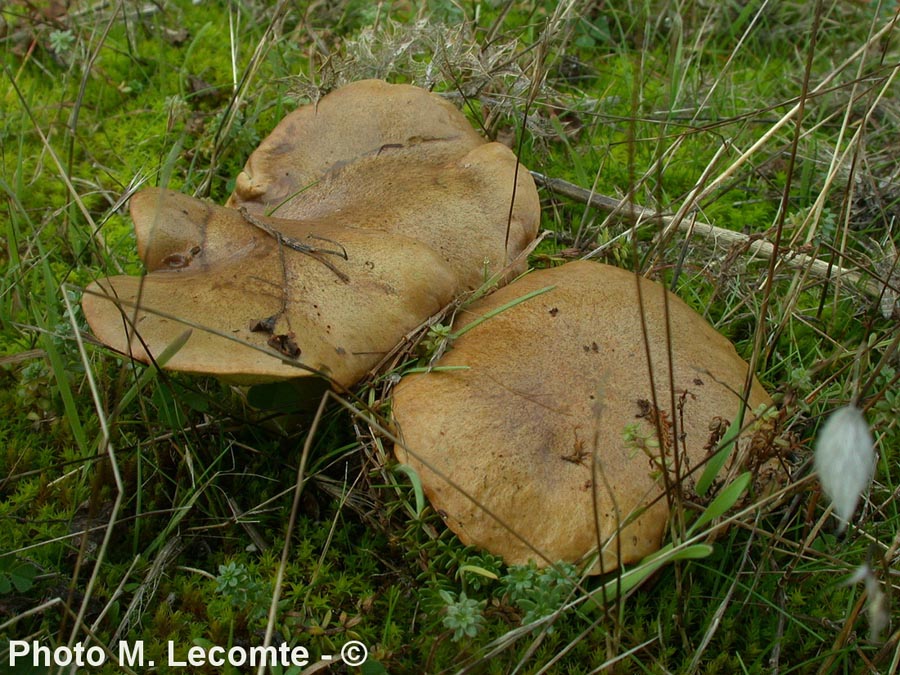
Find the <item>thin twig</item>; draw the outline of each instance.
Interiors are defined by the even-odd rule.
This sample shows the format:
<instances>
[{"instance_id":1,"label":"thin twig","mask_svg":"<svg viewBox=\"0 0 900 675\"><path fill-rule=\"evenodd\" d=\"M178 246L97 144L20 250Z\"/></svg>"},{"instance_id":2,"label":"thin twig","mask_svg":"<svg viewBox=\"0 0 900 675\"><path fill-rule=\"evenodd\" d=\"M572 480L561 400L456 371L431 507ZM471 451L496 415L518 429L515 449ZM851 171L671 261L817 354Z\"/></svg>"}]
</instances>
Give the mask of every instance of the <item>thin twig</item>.
<instances>
[{"instance_id":1,"label":"thin twig","mask_svg":"<svg viewBox=\"0 0 900 675\"><path fill-rule=\"evenodd\" d=\"M345 283L350 281L349 276L335 267L331 262L320 256L323 254L334 255L345 260L349 259L346 249L338 243L312 234L307 237L335 243L341 250L323 249L307 244L286 235L275 229L267 223L257 218L244 207L240 207L239 211L241 215L248 223L261 230L276 240L280 246L284 246L302 254L308 255L327 267Z\"/></svg>"},{"instance_id":2,"label":"thin twig","mask_svg":"<svg viewBox=\"0 0 900 675\"><path fill-rule=\"evenodd\" d=\"M263 645L265 649L272 644L278 612L278 608L284 581L290 549L291 540L298 517L300 506L300 497L307 478L306 469L314 437L315 437L328 400L333 395L330 391L326 391L321 398L320 403L305 440L297 472L292 505L286 530L281 558L272 595ZM266 666L264 662L259 665L258 675L264 675Z\"/></svg>"},{"instance_id":3,"label":"thin twig","mask_svg":"<svg viewBox=\"0 0 900 675\"><path fill-rule=\"evenodd\" d=\"M661 214L653 210L625 200L620 200L591 191L564 180L545 176L532 170L532 175L538 184L556 193L602 211L633 219L637 222L658 221L665 228L672 227L701 236L717 244L746 246L751 253L769 261L776 254L774 245L756 235L749 235L719 227L695 218L682 218L676 222L675 216ZM783 263L792 268L808 270L811 274L824 279L840 277L873 297L879 297L884 291L885 285L854 271L802 253L787 251L782 247L779 254Z\"/></svg>"},{"instance_id":4,"label":"thin twig","mask_svg":"<svg viewBox=\"0 0 900 675\"><path fill-rule=\"evenodd\" d=\"M68 644L69 649L73 647L78 640L79 631L88 629L83 623L111 541L114 526L118 518L125 494L125 487L112 441L107 419L98 387L89 364L89 360L79 330L74 311L67 294L61 293L68 317L72 326L79 355L85 366L85 374L91 394L101 432L100 442L98 446L98 453L105 453L108 458L115 485L115 496L108 523L94 563L93 569L83 594L82 602L74 622ZM72 665L71 672L74 673L76 666Z\"/></svg>"},{"instance_id":5,"label":"thin twig","mask_svg":"<svg viewBox=\"0 0 900 675\"><path fill-rule=\"evenodd\" d=\"M208 196L218 164L225 151L225 146L229 139L229 134L240 112L248 90L265 56L272 45L274 33L278 30L292 4L289 0L281 0L272 12L270 20L264 33L257 44L239 81L233 81L233 93L223 114L221 122L217 128L209 161L209 169L195 196ZM238 74L233 71L234 78Z\"/></svg>"}]
</instances>

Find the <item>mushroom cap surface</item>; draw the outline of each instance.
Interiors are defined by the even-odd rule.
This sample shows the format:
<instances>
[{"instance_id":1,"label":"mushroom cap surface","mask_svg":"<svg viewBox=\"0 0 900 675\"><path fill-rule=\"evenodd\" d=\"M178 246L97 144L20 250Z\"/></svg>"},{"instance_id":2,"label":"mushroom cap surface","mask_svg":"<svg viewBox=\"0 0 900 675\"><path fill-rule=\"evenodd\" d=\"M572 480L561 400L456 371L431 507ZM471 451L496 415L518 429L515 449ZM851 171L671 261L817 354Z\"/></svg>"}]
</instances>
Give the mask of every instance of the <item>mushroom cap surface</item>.
<instances>
[{"instance_id":1,"label":"mushroom cap surface","mask_svg":"<svg viewBox=\"0 0 900 675\"><path fill-rule=\"evenodd\" d=\"M362 80L333 91L314 104L302 106L285 117L250 156L226 205L290 219L339 218L344 225L406 235L427 243L442 255L458 275L461 291L477 289L487 274L499 273L523 251L537 234L541 208L531 175L505 145L485 142L454 106L437 95L411 85L389 84L379 80ZM523 260L506 277L524 269Z\"/></svg>"},{"instance_id":2,"label":"mushroom cap surface","mask_svg":"<svg viewBox=\"0 0 900 675\"><path fill-rule=\"evenodd\" d=\"M515 564L581 560L602 545L603 555L594 572L633 562L660 548L668 516L657 447L654 458L633 438L656 439L655 413L665 430L666 465L672 466L672 446L677 440L684 473L707 458L712 423L737 417L748 367L729 342L683 302L660 285L618 268L591 262L576 262L532 273L466 308L455 320L454 331L534 290L552 288L490 317L458 338L436 365L438 370L405 376L394 390L393 419L402 443L394 448L399 461L411 465L419 474L429 500L464 544L481 547ZM667 296L677 413L671 413L664 292ZM754 379L745 420L754 419L750 411L772 400ZM657 404L654 410L640 311L645 319ZM636 284L641 283L644 307L639 307ZM466 369L440 370L444 366L462 366Z\"/></svg>"},{"instance_id":3,"label":"mushroom cap surface","mask_svg":"<svg viewBox=\"0 0 900 675\"><path fill-rule=\"evenodd\" d=\"M321 374L346 387L358 380L410 331L452 299L457 283L455 274L430 247L404 236L350 228L326 219L309 222L250 216L250 221L241 211L217 206L172 191L149 189L136 194L130 203L140 252L149 273L144 277L117 276L91 283L82 298L85 315L95 335L107 345L148 363L190 327L193 334L165 367L175 370L222 376L243 384ZM292 249L290 242L317 248L315 256Z\"/></svg>"},{"instance_id":4,"label":"mushroom cap surface","mask_svg":"<svg viewBox=\"0 0 900 675\"><path fill-rule=\"evenodd\" d=\"M505 146L484 141L452 104L420 88L371 80L348 85L288 115L250 157L226 209L163 190L144 190L131 198L139 253L150 273L144 278L111 277L88 286L83 301L86 316L99 340L140 360L149 361L191 326L195 329L186 345L166 364L170 369L223 376L238 382L259 382L318 374L346 388L361 378L410 332L458 295L481 285L486 276L503 271L510 275L525 262L508 265L536 237L541 208L533 180ZM325 253L297 251L298 243Z\"/></svg>"}]
</instances>

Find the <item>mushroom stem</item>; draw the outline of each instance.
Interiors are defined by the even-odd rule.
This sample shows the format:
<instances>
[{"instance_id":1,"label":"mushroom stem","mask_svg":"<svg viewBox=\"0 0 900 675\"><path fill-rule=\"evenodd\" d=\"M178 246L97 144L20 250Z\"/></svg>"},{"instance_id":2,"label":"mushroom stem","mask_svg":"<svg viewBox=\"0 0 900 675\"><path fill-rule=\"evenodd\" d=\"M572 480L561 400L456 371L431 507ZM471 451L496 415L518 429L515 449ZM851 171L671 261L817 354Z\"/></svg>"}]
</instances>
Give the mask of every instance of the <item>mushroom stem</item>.
<instances>
[{"instance_id":1,"label":"mushroom stem","mask_svg":"<svg viewBox=\"0 0 900 675\"><path fill-rule=\"evenodd\" d=\"M621 200L594 192L559 178L550 178L532 170L531 173L537 184L559 194L602 211L637 222L644 220L658 221L668 229L675 227L690 234L698 234L717 243L728 245L746 245L751 253L769 261L776 253L775 246L769 242L759 238L719 227L695 218L678 218L660 213L627 200ZM871 296L880 297L884 291L884 284L872 279L867 279L860 273L814 257L779 247L782 262L791 268L808 270L811 274L824 279L840 277Z\"/></svg>"}]
</instances>

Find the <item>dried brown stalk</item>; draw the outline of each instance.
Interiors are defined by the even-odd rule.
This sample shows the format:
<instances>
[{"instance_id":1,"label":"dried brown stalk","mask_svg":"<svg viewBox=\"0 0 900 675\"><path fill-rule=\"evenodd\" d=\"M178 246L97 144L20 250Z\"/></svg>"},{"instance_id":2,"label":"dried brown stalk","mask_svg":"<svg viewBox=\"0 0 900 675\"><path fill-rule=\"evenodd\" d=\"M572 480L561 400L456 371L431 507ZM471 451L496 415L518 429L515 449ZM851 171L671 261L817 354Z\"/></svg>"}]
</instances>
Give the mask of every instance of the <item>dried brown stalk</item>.
<instances>
[{"instance_id":1,"label":"dried brown stalk","mask_svg":"<svg viewBox=\"0 0 900 675\"><path fill-rule=\"evenodd\" d=\"M656 221L666 228L677 228L690 236L698 235L724 246L744 245L750 253L769 261L775 254L775 248L773 244L756 236L721 228L693 217L676 218L630 202L599 194L561 179L548 177L536 172L531 172L537 183L553 192L600 210L633 222ZM866 274L780 246L779 253L782 263L792 268L805 270L816 277L832 280L839 278L873 297L879 297L892 291L884 284Z\"/></svg>"}]
</instances>

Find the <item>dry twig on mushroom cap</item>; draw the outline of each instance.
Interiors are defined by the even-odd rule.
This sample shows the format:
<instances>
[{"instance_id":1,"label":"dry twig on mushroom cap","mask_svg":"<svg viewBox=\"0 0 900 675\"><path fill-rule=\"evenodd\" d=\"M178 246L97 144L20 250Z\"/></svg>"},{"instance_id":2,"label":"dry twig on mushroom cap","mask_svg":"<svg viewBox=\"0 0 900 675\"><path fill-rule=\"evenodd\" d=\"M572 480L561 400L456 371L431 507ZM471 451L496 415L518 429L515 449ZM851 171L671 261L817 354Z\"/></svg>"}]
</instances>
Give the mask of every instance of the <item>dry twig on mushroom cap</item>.
<instances>
[{"instance_id":1,"label":"dry twig on mushroom cap","mask_svg":"<svg viewBox=\"0 0 900 675\"><path fill-rule=\"evenodd\" d=\"M83 300L85 314L98 339L142 361L160 352L189 326L195 329L185 346L168 362L167 368L223 376L245 383L323 374L348 387L397 342L397 331L408 330L452 299L457 279L443 260L427 246L409 238L319 222L313 224L253 216L259 222L296 241L304 242L311 235L339 242L346 253L327 266L307 253L294 250L246 219L238 210L219 207L170 191L146 190L133 197L132 207L141 253L150 272L144 277L117 276L89 285Z\"/></svg>"}]
</instances>

